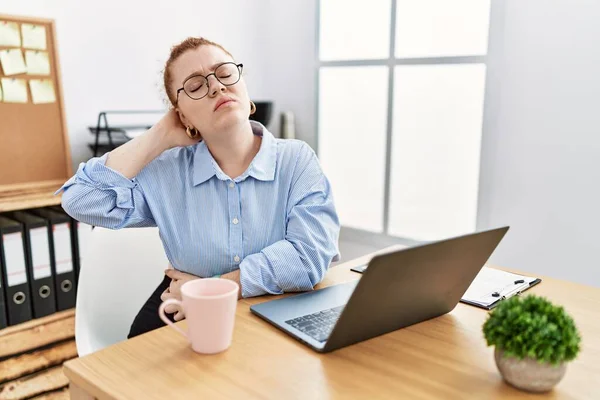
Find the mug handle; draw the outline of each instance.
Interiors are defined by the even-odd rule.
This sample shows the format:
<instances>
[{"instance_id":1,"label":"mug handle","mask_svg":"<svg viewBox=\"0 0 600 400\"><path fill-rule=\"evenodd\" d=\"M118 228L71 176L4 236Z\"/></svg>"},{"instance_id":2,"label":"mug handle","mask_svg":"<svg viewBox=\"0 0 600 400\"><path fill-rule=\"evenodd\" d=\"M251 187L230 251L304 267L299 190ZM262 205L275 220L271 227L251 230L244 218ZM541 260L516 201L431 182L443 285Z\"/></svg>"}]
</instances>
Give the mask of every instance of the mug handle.
<instances>
[{"instance_id":1,"label":"mug handle","mask_svg":"<svg viewBox=\"0 0 600 400\"><path fill-rule=\"evenodd\" d=\"M166 317L165 312L165 308L169 305L174 305L178 307L183 310L182 302L176 299L168 299L161 303L158 310L159 316L163 322L170 326L181 334L187 339L190 340L187 334L170 320Z\"/></svg>"}]
</instances>

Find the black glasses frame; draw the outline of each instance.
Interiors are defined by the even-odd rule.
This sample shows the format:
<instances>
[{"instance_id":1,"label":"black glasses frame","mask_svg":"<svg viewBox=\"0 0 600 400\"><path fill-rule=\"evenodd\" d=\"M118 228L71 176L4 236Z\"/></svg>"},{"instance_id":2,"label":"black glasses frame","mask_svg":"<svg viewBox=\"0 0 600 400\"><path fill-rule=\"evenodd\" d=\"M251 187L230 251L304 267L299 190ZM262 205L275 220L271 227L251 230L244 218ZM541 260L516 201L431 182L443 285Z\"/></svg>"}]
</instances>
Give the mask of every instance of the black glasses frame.
<instances>
[{"instance_id":1,"label":"black glasses frame","mask_svg":"<svg viewBox=\"0 0 600 400\"><path fill-rule=\"evenodd\" d=\"M191 100L199 100L207 96L210 92L210 88L209 79L208 79L211 75L224 86L230 86L234 85L239 82L241 78L243 69L243 63L237 64L233 62L227 62L220 64L216 67L214 72L209 74L205 76L200 74L196 74L189 77L183 82L182 87L177 90L176 102L178 102L179 94L182 90ZM189 94L184 88L187 81L197 77L203 77L206 81L207 87L208 89L206 94L200 97L196 98ZM239 72L238 78L235 82L228 84L223 83L216 74L217 70L224 65L229 65L227 64L232 64L236 66Z\"/></svg>"}]
</instances>

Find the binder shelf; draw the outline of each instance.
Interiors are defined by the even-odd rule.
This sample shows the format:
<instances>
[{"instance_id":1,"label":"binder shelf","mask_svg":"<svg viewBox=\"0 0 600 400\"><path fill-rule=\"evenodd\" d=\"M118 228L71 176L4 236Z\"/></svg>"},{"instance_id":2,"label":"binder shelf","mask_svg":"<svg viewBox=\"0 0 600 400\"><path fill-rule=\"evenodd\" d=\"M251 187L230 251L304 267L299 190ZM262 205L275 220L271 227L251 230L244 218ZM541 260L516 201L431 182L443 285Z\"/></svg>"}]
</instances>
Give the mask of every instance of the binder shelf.
<instances>
[{"instance_id":1,"label":"binder shelf","mask_svg":"<svg viewBox=\"0 0 600 400\"><path fill-rule=\"evenodd\" d=\"M75 307L76 302L77 280L80 263L79 249L88 238L91 226L75 221L60 208L55 207L0 213L0 332L7 327L18 325L33 319L43 318Z\"/></svg>"}]
</instances>

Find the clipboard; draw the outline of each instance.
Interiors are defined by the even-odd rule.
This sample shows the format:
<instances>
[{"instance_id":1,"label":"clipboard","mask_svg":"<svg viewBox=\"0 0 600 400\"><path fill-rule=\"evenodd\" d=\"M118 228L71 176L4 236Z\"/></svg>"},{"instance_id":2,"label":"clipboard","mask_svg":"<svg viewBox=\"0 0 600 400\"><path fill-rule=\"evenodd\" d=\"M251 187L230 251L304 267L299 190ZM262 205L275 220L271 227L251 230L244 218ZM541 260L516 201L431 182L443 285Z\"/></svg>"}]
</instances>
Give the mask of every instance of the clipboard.
<instances>
[{"instance_id":1,"label":"clipboard","mask_svg":"<svg viewBox=\"0 0 600 400\"><path fill-rule=\"evenodd\" d=\"M519 295L537 284L541 283L541 279L533 277L516 274L484 266L475 278L463 296L460 301L464 303L488 310L493 309L503 300Z\"/></svg>"},{"instance_id":2,"label":"clipboard","mask_svg":"<svg viewBox=\"0 0 600 400\"><path fill-rule=\"evenodd\" d=\"M497 306L501 301L520 294L543 281L541 279L527 276L519 275L484 266L461 298L460 302L488 310L490 310ZM369 265L363 265L351 268L352 271L363 274Z\"/></svg>"}]
</instances>

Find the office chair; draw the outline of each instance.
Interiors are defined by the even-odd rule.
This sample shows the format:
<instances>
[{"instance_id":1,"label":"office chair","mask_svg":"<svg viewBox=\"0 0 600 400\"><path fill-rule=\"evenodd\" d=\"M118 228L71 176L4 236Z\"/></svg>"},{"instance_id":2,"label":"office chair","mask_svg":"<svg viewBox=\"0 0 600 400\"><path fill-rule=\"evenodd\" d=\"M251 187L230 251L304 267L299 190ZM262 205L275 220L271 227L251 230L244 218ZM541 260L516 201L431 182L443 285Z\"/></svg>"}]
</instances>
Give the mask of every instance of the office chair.
<instances>
[{"instance_id":1,"label":"office chair","mask_svg":"<svg viewBox=\"0 0 600 400\"><path fill-rule=\"evenodd\" d=\"M88 236L87 243L82 246L81 261L77 292L75 326L76 346L80 357L126 339L135 316L148 298L162 280L168 263L157 228L129 228L116 231L97 227Z\"/></svg>"}]
</instances>

